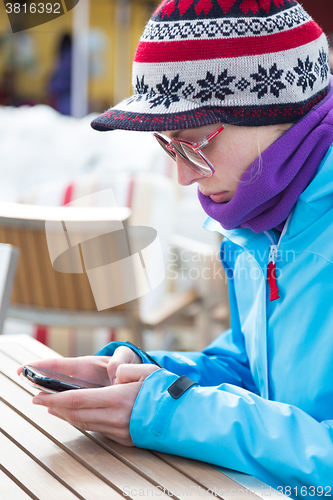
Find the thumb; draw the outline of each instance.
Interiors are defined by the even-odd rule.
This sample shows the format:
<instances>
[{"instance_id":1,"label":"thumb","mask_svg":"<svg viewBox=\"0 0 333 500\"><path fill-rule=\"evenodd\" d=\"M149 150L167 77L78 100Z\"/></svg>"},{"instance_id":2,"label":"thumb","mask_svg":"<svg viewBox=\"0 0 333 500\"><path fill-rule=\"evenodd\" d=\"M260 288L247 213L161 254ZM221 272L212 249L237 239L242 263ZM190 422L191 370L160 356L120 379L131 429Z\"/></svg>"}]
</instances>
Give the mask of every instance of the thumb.
<instances>
[{"instance_id":1,"label":"thumb","mask_svg":"<svg viewBox=\"0 0 333 500\"><path fill-rule=\"evenodd\" d=\"M117 380L119 384L123 384L133 382L137 382L142 381L149 375L155 371L160 369L159 367L153 364L142 364L138 365L132 364L123 364L118 367L116 374Z\"/></svg>"}]
</instances>

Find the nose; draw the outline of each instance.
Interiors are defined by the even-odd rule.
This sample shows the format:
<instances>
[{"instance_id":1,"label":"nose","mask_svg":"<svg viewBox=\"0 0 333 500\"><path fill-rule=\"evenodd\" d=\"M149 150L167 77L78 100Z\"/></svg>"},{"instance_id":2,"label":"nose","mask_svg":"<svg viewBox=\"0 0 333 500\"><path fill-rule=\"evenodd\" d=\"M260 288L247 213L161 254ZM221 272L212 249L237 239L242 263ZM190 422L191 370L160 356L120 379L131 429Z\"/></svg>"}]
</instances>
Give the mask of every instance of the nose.
<instances>
[{"instance_id":1,"label":"nose","mask_svg":"<svg viewBox=\"0 0 333 500\"><path fill-rule=\"evenodd\" d=\"M181 157L177 154L176 157L176 161L178 176L178 183L183 186L187 186L192 184L192 183L196 182L202 178L198 173L193 170L183 161Z\"/></svg>"}]
</instances>

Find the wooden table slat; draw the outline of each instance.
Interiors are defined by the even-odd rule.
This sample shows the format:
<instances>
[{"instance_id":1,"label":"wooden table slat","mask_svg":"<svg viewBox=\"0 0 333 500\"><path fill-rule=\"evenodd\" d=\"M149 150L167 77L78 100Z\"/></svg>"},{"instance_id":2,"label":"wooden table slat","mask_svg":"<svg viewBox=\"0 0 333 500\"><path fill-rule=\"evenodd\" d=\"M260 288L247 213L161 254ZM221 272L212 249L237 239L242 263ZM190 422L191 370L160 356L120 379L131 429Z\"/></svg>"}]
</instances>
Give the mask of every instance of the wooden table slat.
<instances>
[{"instance_id":1,"label":"wooden table slat","mask_svg":"<svg viewBox=\"0 0 333 500\"><path fill-rule=\"evenodd\" d=\"M27 455L11 441L0 432L0 446L2 453L2 465L34 494L38 497L43 494L46 499L46 493L49 500L57 500L61 497L62 500L77 500L78 496L74 494L58 481Z\"/></svg>"},{"instance_id":2,"label":"wooden table slat","mask_svg":"<svg viewBox=\"0 0 333 500\"><path fill-rule=\"evenodd\" d=\"M170 461L170 465L165 461L160 459L156 460L154 453L148 450L140 449L139 455L136 448L125 448L115 442L108 439L104 436L93 432L92 436L97 438L99 443L103 443L107 449L121 460L126 460L126 463L133 468L138 469L157 484L159 484L164 488L168 488L173 492L177 492L176 497L185 497L190 493L191 499L199 499L204 495L209 500L213 498L212 494L203 483L200 489L193 477L182 474ZM222 474L222 478L227 477ZM210 467L207 463L207 467Z\"/></svg>"},{"instance_id":3,"label":"wooden table slat","mask_svg":"<svg viewBox=\"0 0 333 500\"><path fill-rule=\"evenodd\" d=\"M5 473L1 469L1 464L0 467L0 484L1 500L30 500L37 497L32 496L31 491L29 495L24 489L22 489L23 485L19 485L11 478L14 476L10 477Z\"/></svg>"},{"instance_id":4,"label":"wooden table slat","mask_svg":"<svg viewBox=\"0 0 333 500\"><path fill-rule=\"evenodd\" d=\"M177 470L196 481L201 486L211 491L218 497L223 498L226 500L240 500L249 496L255 500L260 498L254 492L249 490L224 474L212 466L206 463L177 456L165 454L166 453L152 452L157 456L177 469Z\"/></svg>"},{"instance_id":5,"label":"wooden table slat","mask_svg":"<svg viewBox=\"0 0 333 500\"><path fill-rule=\"evenodd\" d=\"M15 350L10 351L14 345L15 344L9 344L11 345L6 346L8 345L1 346L0 353L1 353L18 364L17 365L18 367L21 363L18 361L26 356L30 361L28 362L31 364L35 361L39 361L41 358L35 354L34 353L30 353L26 348L19 345L15 345Z\"/></svg>"},{"instance_id":6,"label":"wooden table slat","mask_svg":"<svg viewBox=\"0 0 333 500\"><path fill-rule=\"evenodd\" d=\"M30 395L37 395L40 391L31 386L25 382L22 378L17 375L16 370L18 366L17 362L10 358L0 351L0 373L1 373L8 378L17 385L18 385ZM1 390L2 389L0 385L0 397L2 393Z\"/></svg>"},{"instance_id":7,"label":"wooden table slat","mask_svg":"<svg viewBox=\"0 0 333 500\"><path fill-rule=\"evenodd\" d=\"M0 351L5 353L11 357L15 356L15 358L19 364L22 364L29 361L31 356L35 359L61 358L62 356L43 344L37 341L28 335L23 335L1 336L0 334Z\"/></svg>"},{"instance_id":8,"label":"wooden table slat","mask_svg":"<svg viewBox=\"0 0 333 500\"><path fill-rule=\"evenodd\" d=\"M70 488L74 490L87 500L96 500L96 493L101 498L110 498L119 500L123 497L116 491L112 492L107 484L101 481L90 471L50 440L33 426L20 417L21 416L2 402L0 402L0 419L1 427L6 434L11 436L14 440L30 454L34 456L36 461L43 463L53 474L62 478Z\"/></svg>"}]
</instances>

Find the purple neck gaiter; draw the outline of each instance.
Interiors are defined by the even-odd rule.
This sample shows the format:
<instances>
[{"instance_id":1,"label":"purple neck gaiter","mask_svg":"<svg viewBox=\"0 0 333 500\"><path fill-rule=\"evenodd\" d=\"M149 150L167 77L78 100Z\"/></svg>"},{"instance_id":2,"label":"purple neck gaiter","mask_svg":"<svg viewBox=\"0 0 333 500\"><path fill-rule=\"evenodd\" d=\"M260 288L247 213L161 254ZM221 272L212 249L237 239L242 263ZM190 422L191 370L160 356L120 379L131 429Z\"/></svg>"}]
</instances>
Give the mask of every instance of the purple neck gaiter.
<instances>
[{"instance_id":1,"label":"purple neck gaiter","mask_svg":"<svg viewBox=\"0 0 333 500\"><path fill-rule=\"evenodd\" d=\"M331 77L331 85L328 95L303 118L287 131L255 160L242 176L232 199L225 203L215 203L210 197L203 195L198 189L198 197L205 212L212 218L216 220L227 230L238 228L249 228L257 233L274 228L282 230L283 223L300 195L311 181L333 140L333 77ZM260 168L260 175L255 174Z\"/></svg>"}]
</instances>

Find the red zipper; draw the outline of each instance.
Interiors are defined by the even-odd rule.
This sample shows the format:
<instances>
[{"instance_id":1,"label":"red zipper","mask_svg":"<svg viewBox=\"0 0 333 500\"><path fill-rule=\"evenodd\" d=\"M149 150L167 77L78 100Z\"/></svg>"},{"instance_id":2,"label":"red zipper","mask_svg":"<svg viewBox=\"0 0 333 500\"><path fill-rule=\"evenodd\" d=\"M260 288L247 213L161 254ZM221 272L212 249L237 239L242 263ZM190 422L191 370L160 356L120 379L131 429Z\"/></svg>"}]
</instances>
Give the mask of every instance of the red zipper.
<instances>
[{"instance_id":1,"label":"red zipper","mask_svg":"<svg viewBox=\"0 0 333 500\"><path fill-rule=\"evenodd\" d=\"M267 267L267 278L270 289L270 301L273 301L279 298L280 298L277 284L276 275L276 268L275 263L271 262L270 262Z\"/></svg>"},{"instance_id":2,"label":"red zipper","mask_svg":"<svg viewBox=\"0 0 333 500\"><path fill-rule=\"evenodd\" d=\"M276 267L275 263L282 237L284 236L287 230L293 211L293 208L288 216L288 217L285 223L277 244L275 244L271 236L268 231L264 231L264 232L270 240L272 244L269 249L269 255L267 269L267 280L269 285L270 291L270 301L276 300L281 297L279 295L279 290L277 284Z\"/></svg>"},{"instance_id":3,"label":"red zipper","mask_svg":"<svg viewBox=\"0 0 333 500\"><path fill-rule=\"evenodd\" d=\"M270 289L270 301L278 300L279 296L279 292L277 284L276 273L276 268L275 261L278 251L278 245L271 244L269 251L269 256L267 268L267 278Z\"/></svg>"}]
</instances>

